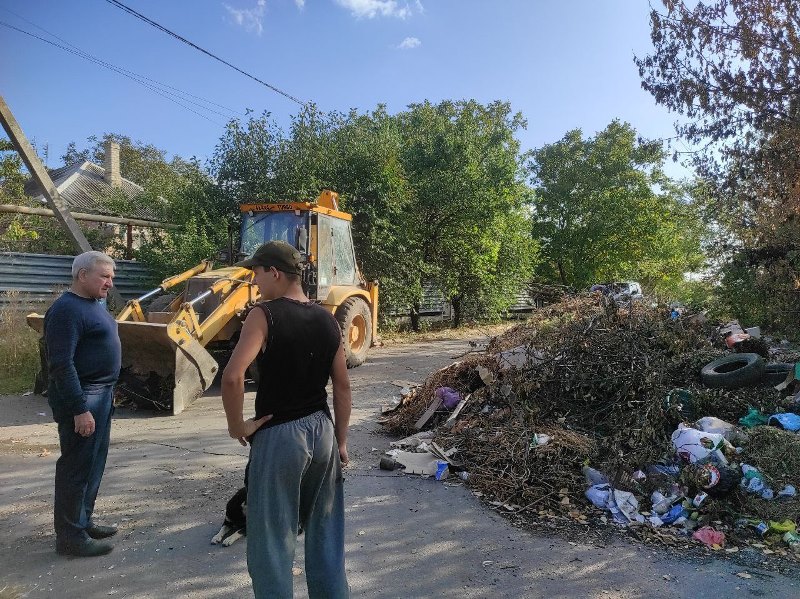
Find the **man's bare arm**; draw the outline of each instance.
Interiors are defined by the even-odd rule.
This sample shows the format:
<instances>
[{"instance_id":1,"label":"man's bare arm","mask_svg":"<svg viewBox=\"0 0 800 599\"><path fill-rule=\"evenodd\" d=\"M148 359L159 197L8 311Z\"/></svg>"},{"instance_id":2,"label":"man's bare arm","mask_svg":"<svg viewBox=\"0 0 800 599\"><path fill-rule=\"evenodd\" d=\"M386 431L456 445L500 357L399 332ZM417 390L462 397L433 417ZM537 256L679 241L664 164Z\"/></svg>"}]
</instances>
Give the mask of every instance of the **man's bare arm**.
<instances>
[{"instance_id":1,"label":"man's bare arm","mask_svg":"<svg viewBox=\"0 0 800 599\"><path fill-rule=\"evenodd\" d=\"M243 417L244 387L245 374L248 367L257 356L266 338L267 332L267 322L263 311L257 308L250 311L243 325L239 340L223 373L222 380L222 398L227 420L229 435L233 438L237 438L242 445L247 445L246 439L273 416L267 415L257 420L244 421Z\"/></svg>"},{"instance_id":2,"label":"man's bare arm","mask_svg":"<svg viewBox=\"0 0 800 599\"><path fill-rule=\"evenodd\" d=\"M344 350L344 346L340 345L333 362L331 370L331 375L333 390L333 399L335 434L339 447L340 458L344 466L350 461L347 448L348 430L352 404L351 389Z\"/></svg>"}]
</instances>

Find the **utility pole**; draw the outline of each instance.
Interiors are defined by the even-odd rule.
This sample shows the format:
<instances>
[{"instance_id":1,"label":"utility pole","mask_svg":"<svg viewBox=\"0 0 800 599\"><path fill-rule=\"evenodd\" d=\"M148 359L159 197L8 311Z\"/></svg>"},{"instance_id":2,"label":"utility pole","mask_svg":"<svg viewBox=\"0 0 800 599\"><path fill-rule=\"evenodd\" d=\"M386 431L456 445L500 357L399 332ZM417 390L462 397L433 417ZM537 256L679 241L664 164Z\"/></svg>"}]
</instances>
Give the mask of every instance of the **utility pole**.
<instances>
[{"instance_id":1,"label":"utility pole","mask_svg":"<svg viewBox=\"0 0 800 599\"><path fill-rule=\"evenodd\" d=\"M57 189L44 166L25 135L2 96L0 96L0 123L34 179L41 189L49 207L66 232L78 253L82 253L93 250L80 228L61 198ZM120 308L126 304L117 288L112 288L109 293L116 307Z\"/></svg>"}]
</instances>

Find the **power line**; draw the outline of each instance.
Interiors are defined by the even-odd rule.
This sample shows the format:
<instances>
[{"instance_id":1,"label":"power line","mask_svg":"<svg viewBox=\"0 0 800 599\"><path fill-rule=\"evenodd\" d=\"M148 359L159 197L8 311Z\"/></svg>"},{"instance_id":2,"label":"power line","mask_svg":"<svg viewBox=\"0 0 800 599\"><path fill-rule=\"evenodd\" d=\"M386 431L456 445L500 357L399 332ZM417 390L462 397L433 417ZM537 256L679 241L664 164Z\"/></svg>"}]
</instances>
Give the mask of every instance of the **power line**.
<instances>
[{"instance_id":1,"label":"power line","mask_svg":"<svg viewBox=\"0 0 800 599\"><path fill-rule=\"evenodd\" d=\"M113 67L125 74L136 77L162 87L209 104L223 109L235 115L240 115L242 112L202 97L158 81L104 61L91 55L73 44L50 31L6 7L0 6L0 8L31 25L79 52L81 55L96 61L103 66ZM224 117L221 113L217 113Z\"/></svg>"},{"instance_id":2,"label":"power line","mask_svg":"<svg viewBox=\"0 0 800 599\"><path fill-rule=\"evenodd\" d=\"M107 2L139 19L186 44L261 84L275 92L295 102L301 106L305 106L306 103L286 92L237 67L229 62L210 52L136 11L117 0L106 0Z\"/></svg>"},{"instance_id":3,"label":"power line","mask_svg":"<svg viewBox=\"0 0 800 599\"><path fill-rule=\"evenodd\" d=\"M187 110L219 126L225 126L224 124L214 120L181 102L168 92L158 88L139 79L135 76L130 74L122 69L83 52L57 43L32 33L0 20L0 25L24 34L49 44L58 48L116 72L134 81ZM203 109L226 117L226 115L185 98L180 98L181 101L189 102L201 107Z\"/></svg>"}]
</instances>

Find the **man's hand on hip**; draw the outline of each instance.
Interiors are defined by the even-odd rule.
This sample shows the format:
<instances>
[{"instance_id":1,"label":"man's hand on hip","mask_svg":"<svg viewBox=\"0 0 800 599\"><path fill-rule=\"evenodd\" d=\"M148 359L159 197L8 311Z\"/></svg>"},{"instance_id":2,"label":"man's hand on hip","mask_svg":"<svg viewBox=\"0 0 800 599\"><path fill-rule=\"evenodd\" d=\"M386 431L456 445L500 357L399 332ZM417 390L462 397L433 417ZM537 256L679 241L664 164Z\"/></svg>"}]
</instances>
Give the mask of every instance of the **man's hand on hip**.
<instances>
[{"instance_id":1,"label":"man's hand on hip","mask_svg":"<svg viewBox=\"0 0 800 599\"><path fill-rule=\"evenodd\" d=\"M75 432L84 437L90 437L95 431L95 421L91 412L87 411L85 412L74 416Z\"/></svg>"},{"instance_id":2,"label":"man's hand on hip","mask_svg":"<svg viewBox=\"0 0 800 599\"><path fill-rule=\"evenodd\" d=\"M247 446L247 439L253 434L265 423L272 418L271 414L256 420L255 418L240 422L233 425L229 424L228 429L230 437L238 440L242 446Z\"/></svg>"}]
</instances>

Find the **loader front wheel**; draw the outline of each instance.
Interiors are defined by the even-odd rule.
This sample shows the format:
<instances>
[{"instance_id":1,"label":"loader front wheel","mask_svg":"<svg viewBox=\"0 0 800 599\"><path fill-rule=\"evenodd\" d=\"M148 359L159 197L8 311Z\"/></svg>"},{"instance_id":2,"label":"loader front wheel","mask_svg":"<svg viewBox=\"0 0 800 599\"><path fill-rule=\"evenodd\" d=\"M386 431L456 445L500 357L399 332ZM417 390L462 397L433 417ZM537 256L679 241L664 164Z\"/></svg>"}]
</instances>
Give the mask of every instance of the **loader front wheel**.
<instances>
[{"instance_id":1,"label":"loader front wheel","mask_svg":"<svg viewBox=\"0 0 800 599\"><path fill-rule=\"evenodd\" d=\"M347 367L351 368L361 365L366 359L368 350L371 345L373 336L371 312L369 307L363 299L356 297L350 297L337 309L336 318L342 329Z\"/></svg>"}]
</instances>

